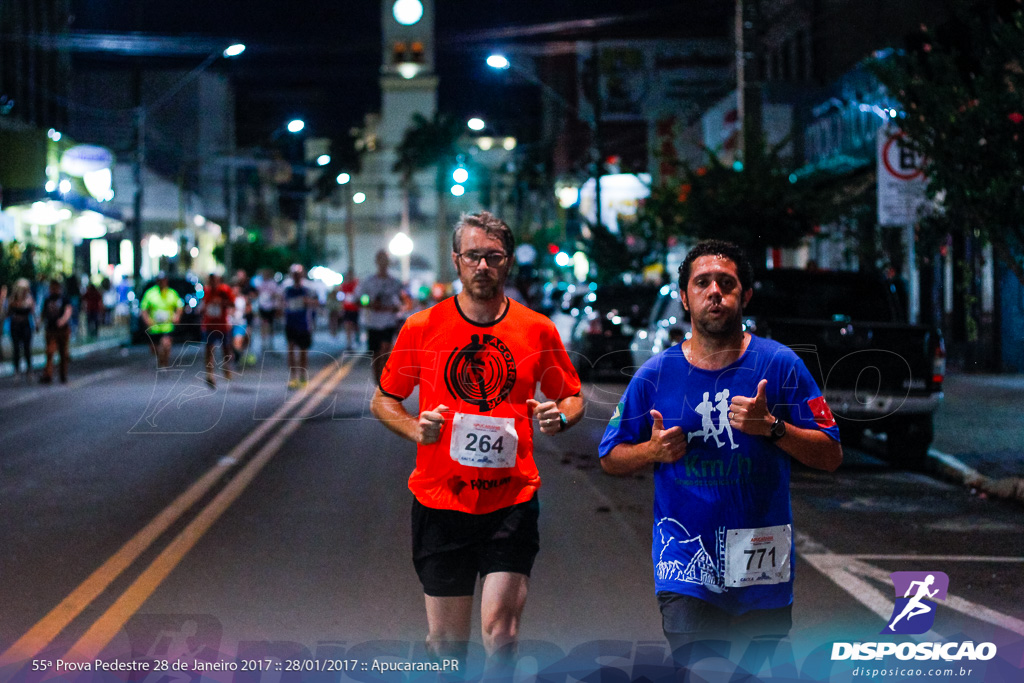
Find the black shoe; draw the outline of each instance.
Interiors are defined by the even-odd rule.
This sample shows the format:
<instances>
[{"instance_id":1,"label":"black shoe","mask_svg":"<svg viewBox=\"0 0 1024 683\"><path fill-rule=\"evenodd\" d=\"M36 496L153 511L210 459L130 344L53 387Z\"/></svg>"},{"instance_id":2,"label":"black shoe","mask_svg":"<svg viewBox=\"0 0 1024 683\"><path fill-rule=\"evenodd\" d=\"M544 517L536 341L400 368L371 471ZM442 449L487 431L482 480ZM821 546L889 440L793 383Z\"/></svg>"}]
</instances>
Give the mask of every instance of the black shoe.
<instances>
[{"instance_id":1,"label":"black shoe","mask_svg":"<svg viewBox=\"0 0 1024 683\"><path fill-rule=\"evenodd\" d=\"M47 375L44 375L39 378L39 383L42 384L50 384L52 381L52 377Z\"/></svg>"}]
</instances>

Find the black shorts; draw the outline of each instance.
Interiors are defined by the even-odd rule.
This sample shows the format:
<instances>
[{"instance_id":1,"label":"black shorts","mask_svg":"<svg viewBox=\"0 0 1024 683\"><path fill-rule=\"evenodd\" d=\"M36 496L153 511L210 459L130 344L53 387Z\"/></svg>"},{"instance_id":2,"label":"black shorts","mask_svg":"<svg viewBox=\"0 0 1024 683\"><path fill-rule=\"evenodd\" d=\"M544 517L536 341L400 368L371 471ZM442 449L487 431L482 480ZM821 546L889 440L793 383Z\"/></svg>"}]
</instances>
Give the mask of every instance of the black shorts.
<instances>
[{"instance_id":1,"label":"black shorts","mask_svg":"<svg viewBox=\"0 0 1024 683\"><path fill-rule=\"evenodd\" d=\"M792 626L792 604L779 608L752 610L740 615L734 615L705 601L695 597L662 590L657 595L663 623L663 631L673 650L698 640L727 640L780 639L786 637Z\"/></svg>"},{"instance_id":2,"label":"black shorts","mask_svg":"<svg viewBox=\"0 0 1024 683\"><path fill-rule=\"evenodd\" d=\"M350 322L354 324L358 325L359 319L359 310L343 310L342 316L341 318L343 322Z\"/></svg>"},{"instance_id":3,"label":"black shorts","mask_svg":"<svg viewBox=\"0 0 1024 683\"><path fill-rule=\"evenodd\" d=\"M367 328L367 347L369 351L375 354L380 352L384 345L393 343L397 328L393 327L378 329Z\"/></svg>"},{"instance_id":4,"label":"black shorts","mask_svg":"<svg viewBox=\"0 0 1024 683\"><path fill-rule=\"evenodd\" d=\"M285 327L285 336L288 343L296 345L301 350L307 350L311 347L312 339L311 331Z\"/></svg>"},{"instance_id":5,"label":"black shorts","mask_svg":"<svg viewBox=\"0 0 1024 683\"><path fill-rule=\"evenodd\" d=\"M429 508L414 499L412 511L413 562L426 595L437 597L473 596L478 577L495 572L511 572L529 576L539 547L538 519L539 505L536 494L530 501L481 515Z\"/></svg>"},{"instance_id":6,"label":"black shorts","mask_svg":"<svg viewBox=\"0 0 1024 683\"><path fill-rule=\"evenodd\" d=\"M171 339L172 333L170 332L157 333L155 332L146 332L147 336L153 346L160 346L162 340L166 337Z\"/></svg>"},{"instance_id":7,"label":"black shorts","mask_svg":"<svg viewBox=\"0 0 1024 683\"><path fill-rule=\"evenodd\" d=\"M272 324L277 316L277 311L273 309L267 310L260 309L259 313L260 317L265 323Z\"/></svg>"}]
</instances>

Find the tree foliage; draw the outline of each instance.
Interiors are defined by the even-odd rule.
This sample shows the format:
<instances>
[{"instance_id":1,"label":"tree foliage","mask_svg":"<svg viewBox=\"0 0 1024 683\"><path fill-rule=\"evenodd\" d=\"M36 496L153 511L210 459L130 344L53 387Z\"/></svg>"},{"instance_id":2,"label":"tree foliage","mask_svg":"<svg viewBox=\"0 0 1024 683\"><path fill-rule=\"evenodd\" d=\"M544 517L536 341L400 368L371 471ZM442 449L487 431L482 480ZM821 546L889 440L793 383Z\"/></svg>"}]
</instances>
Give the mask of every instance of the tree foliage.
<instances>
[{"instance_id":1,"label":"tree foliage","mask_svg":"<svg viewBox=\"0 0 1024 683\"><path fill-rule=\"evenodd\" d=\"M870 67L903 110L896 122L909 138L909 144L924 157L930 195L940 195L943 211L922 221L926 236L938 236L966 231L992 244L997 257L1024 283L1024 165L1021 153L1024 133L1024 14L1020 0L977 2L957 0L949 23L933 28L922 26L906 49L877 59Z\"/></svg>"},{"instance_id":2,"label":"tree foliage","mask_svg":"<svg viewBox=\"0 0 1024 683\"><path fill-rule=\"evenodd\" d=\"M447 183L449 166L461 151L460 143L464 125L460 119L449 113L437 112L431 120L418 112L413 114L412 121L397 149L398 157L393 170L401 174L407 194L411 189L412 177L417 170L435 167L435 189L437 196L436 256L439 280L447 280L451 275L451 268L448 258L450 243L447 220Z\"/></svg>"},{"instance_id":3,"label":"tree foliage","mask_svg":"<svg viewBox=\"0 0 1024 683\"><path fill-rule=\"evenodd\" d=\"M782 145L768 148L762 143L750 146L744 165L727 165L709 151L706 165L697 168L680 161L674 173L662 178L642 205L629 231L649 246L663 260L667 244L673 238L696 240L711 238L725 239L739 244L751 254L763 253L767 247L793 247L814 231L816 226L834 217L838 210L836 200L820 181L795 177L781 154Z\"/></svg>"},{"instance_id":4,"label":"tree foliage","mask_svg":"<svg viewBox=\"0 0 1024 683\"><path fill-rule=\"evenodd\" d=\"M287 273L290 266L296 262L308 266L314 263L314 248L308 245L304 252L290 247L270 244L254 234L248 238L235 240L232 244L232 267L236 269L242 269L251 275L266 267L274 271ZM213 256L218 261L223 263L224 255L224 247L222 244L215 247Z\"/></svg>"}]
</instances>

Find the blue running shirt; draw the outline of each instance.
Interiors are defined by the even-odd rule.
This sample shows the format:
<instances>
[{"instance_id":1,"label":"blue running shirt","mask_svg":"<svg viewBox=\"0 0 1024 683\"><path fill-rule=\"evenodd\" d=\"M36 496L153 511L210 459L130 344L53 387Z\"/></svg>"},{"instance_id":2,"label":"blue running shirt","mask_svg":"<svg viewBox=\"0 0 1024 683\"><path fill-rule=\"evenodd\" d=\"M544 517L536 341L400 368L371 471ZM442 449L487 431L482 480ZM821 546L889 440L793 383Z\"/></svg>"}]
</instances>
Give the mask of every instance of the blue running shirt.
<instances>
[{"instance_id":1,"label":"blue running shirt","mask_svg":"<svg viewBox=\"0 0 1024 683\"><path fill-rule=\"evenodd\" d=\"M305 286L299 286L291 285L283 290L284 310L284 322L287 329L299 331L311 331L313 326L313 318L314 312L307 304L307 299L315 297L314 291Z\"/></svg>"},{"instance_id":2,"label":"blue running shirt","mask_svg":"<svg viewBox=\"0 0 1024 683\"><path fill-rule=\"evenodd\" d=\"M646 362L631 380L604 434L598 453L604 458L617 444L639 444L650 440L653 422L649 411L656 408L663 416L666 429L679 425L687 435L687 453L675 463L655 465L654 525L652 551L656 591L669 591L699 598L733 614L782 607L792 603L794 554L789 484L790 456L764 437L747 435L730 427L726 413L732 396L754 397L761 378L767 379L766 398L770 414L798 427L821 429L838 442L838 429L817 385L804 364L792 350L776 342L752 335L746 352L731 365L713 372L690 365L677 344Z\"/></svg>"}]
</instances>

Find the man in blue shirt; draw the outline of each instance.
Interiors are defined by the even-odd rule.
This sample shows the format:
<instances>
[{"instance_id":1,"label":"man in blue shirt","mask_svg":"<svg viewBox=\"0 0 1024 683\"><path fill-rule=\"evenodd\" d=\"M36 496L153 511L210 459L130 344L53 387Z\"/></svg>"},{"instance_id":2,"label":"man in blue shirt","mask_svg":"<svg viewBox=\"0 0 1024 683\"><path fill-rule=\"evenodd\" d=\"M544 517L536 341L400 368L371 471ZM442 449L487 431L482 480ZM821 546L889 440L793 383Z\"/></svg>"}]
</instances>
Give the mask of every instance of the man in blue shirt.
<instances>
[{"instance_id":1,"label":"man in blue shirt","mask_svg":"<svg viewBox=\"0 0 1024 683\"><path fill-rule=\"evenodd\" d=\"M285 288L283 292L285 333L290 376L288 386L289 390L304 389L308 383L308 350L312 343L312 335L314 327L314 318L318 300L314 292L304 284L305 270L301 264L294 264L290 270L292 284Z\"/></svg>"},{"instance_id":2,"label":"man in blue shirt","mask_svg":"<svg viewBox=\"0 0 1024 683\"><path fill-rule=\"evenodd\" d=\"M655 484L654 521L652 555L665 635L677 657L682 646L706 638L780 640L791 629L794 551L789 486L791 457L813 468L834 471L843 460L837 426L819 389L802 361L787 347L744 331L741 312L752 297L753 271L741 249L730 243L708 239L691 250L679 269L681 303L693 321L691 337L649 360L635 374L618 406L600 444L601 467L612 475L629 475L653 463Z\"/></svg>"}]
</instances>

